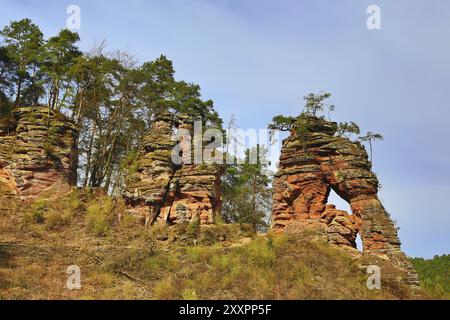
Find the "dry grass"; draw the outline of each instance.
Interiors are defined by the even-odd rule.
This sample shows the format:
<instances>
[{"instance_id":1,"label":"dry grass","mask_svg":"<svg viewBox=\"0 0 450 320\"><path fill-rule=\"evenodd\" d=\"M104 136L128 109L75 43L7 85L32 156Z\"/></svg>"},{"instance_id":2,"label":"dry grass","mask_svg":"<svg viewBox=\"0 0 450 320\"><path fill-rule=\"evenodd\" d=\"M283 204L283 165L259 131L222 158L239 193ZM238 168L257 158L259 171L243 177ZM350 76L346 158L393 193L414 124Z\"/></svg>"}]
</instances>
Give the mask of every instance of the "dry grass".
<instances>
[{"instance_id":1,"label":"dry grass","mask_svg":"<svg viewBox=\"0 0 450 320\"><path fill-rule=\"evenodd\" d=\"M61 198L42 199L0 217L0 224L5 227L0 237L0 299L182 299L186 300L207 299L407 299L411 297L410 289L398 283L396 271L388 262L378 261L386 271L382 290L369 291L366 286L367 276L360 265L368 262L363 259L357 259L340 250L323 243L305 241L300 239L269 235L263 237L255 236L250 240L240 243L241 238L247 238L251 235L241 226L220 224L201 228L196 223L171 228L157 227L146 229L139 225L139 220L126 215L122 202L88 190L75 190ZM74 291L66 289L66 267L76 264L82 269L82 289ZM156 239L162 234L166 236L163 242Z\"/></svg>"}]
</instances>

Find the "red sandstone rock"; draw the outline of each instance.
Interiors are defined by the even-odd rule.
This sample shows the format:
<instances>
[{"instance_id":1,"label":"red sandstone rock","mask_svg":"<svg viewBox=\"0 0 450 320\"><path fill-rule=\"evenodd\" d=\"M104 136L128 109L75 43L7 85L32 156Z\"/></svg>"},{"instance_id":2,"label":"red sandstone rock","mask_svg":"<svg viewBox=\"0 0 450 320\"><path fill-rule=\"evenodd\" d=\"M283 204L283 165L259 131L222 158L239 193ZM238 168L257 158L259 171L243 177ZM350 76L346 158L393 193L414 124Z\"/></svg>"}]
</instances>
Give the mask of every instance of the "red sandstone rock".
<instances>
[{"instance_id":1,"label":"red sandstone rock","mask_svg":"<svg viewBox=\"0 0 450 320\"><path fill-rule=\"evenodd\" d=\"M406 269L410 269L410 262L401 251L396 228L383 207L377 196L379 183L377 177L372 172L367 153L363 146L346 138L335 136L338 125L318 118L308 118L313 129L304 140L294 132L283 143L282 153L280 159L279 170L274 179L273 213L273 230L286 230L290 233L294 224L296 230L301 230L305 226L317 226L317 234L322 234L325 227L328 241L341 247L356 248L355 240L358 232L361 236L365 253L374 254L388 258ZM352 216L344 211L336 210L334 206L327 206L328 197L332 189L352 206ZM411 272L409 278L411 282L417 282L417 275Z\"/></svg>"},{"instance_id":2,"label":"red sandstone rock","mask_svg":"<svg viewBox=\"0 0 450 320\"><path fill-rule=\"evenodd\" d=\"M158 115L153 127L145 138L138 162L138 171L127 179L127 186L124 196L131 212L145 217L146 224L158 222L172 224L184 223L199 219L201 224L212 224L216 215L221 211L221 194L220 189L222 170L221 166L203 164L199 165L187 164L188 154L183 153L183 164L177 165L172 162L172 153L177 143L187 146L191 141L177 141L173 138L175 125L183 129L192 130L192 126L186 121L187 117L175 119L171 114L166 113Z\"/></svg>"},{"instance_id":3,"label":"red sandstone rock","mask_svg":"<svg viewBox=\"0 0 450 320\"><path fill-rule=\"evenodd\" d=\"M63 191L76 184L77 154L77 130L74 124L61 114L43 107L26 107L13 110L13 119L5 118L0 120L0 182L9 187L12 192L23 199L33 199L47 189L52 188Z\"/></svg>"}]
</instances>

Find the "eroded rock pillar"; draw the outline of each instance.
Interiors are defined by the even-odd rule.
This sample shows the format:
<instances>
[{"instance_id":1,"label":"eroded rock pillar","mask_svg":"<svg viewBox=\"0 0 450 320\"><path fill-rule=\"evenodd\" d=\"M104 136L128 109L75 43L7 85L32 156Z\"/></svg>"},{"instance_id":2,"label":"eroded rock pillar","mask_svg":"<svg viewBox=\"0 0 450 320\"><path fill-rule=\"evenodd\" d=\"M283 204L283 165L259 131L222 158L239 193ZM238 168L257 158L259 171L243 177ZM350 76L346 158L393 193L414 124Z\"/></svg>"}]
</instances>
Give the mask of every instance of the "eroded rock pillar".
<instances>
[{"instance_id":1,"label":"eroded rock pillar","mask_svg":"<svg viewBox=\"0 0 450 320\"><path fill-rule=\"evenodd\" d=\"M73 122L59 112L42 107L24 107L14 109L11 117L0 119L0 180L4 186L8 186L12 192L22 199L34 199L46 190L53 188L53 192L62 192L70 190L71 186L77 185L77 168L78 156L77 150L78 130Z\"/></svg>"}]
</instances>

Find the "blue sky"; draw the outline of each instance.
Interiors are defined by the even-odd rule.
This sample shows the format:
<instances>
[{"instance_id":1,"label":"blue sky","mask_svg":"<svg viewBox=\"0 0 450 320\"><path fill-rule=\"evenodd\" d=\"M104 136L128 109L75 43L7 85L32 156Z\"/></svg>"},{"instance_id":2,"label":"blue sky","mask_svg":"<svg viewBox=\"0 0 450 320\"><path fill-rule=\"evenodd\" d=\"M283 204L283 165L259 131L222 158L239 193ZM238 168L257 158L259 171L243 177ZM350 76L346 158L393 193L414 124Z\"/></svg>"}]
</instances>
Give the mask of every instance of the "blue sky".
<instances>
[{"instance_id":1,"label":"blue sky","mask_svg":"<svg viewBox=\"0 0 450 320\"><path fill-rule=\"evenodd\" d=\"M298 115L302 97L309 92L328 91L333 94L332 102L338 107L333 117L338 121L354 120L366 131L372 130L384 134L385 141L376 145L374 157L375 169L383 186L380 196L387 209L400 226L400 235L405 252L412 256L431 257L436 254L449 253L450 237L450 204L446 200L450 195L450 1L402 0L391 1L371 0L315 0L269 1L265 0L163 1L129 0L125 1L95 0L86 1L18 0L1 0L0 25L4 26L13 20L30 17L49 37L65 27L67 5L78 4L82 10L81 47L86 50L106 38L109 49L123 49L132 52L143 62L164 54L174 61L177 78L200 84L205 98L212 98L225 121L234 113L241 128L264 128L275 114ZM381 7L382 30L371 31L366 28L366 9L371 3ZM344 204L336 200L339 206L345 208Z\"/></svg>"}]
</instances>

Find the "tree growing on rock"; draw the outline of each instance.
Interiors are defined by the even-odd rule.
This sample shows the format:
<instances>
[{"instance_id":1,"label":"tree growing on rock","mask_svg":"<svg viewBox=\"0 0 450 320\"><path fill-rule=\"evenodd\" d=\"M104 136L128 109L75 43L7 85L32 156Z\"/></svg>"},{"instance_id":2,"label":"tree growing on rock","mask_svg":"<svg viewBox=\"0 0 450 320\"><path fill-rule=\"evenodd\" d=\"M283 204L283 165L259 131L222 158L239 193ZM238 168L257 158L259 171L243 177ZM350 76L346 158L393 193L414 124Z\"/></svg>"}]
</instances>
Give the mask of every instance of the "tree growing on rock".
<instances>
[{"instance_id":1,"label":"tree growing on rock","mask_svg":"<svg viewBox=\"0 0 450 320\"><path fill-rule=\"evenodd\" d=\"M325 101L331 97L331 93L321 92L318 94L311 93L303 98L306 102L304 111L306 114L315 118L318 117L324 117L319 114L326 112L329 114L335 110L335 105L325 103Z\"/></svg>"},{"instance_id":2,"label":"tree growing on rock","mask_svg":"<svg viewBox=\"0 0 450 320\"><path fill-rule=\"evenodd\" d=\"M305 103L303 112L297 117L292 117L280 115L276 116L269 125L269 130L277 130L285 132L294 132L302 138L304 152L307 153L307 148L308 138L311 131L312 123L317 119L324 119L324 116L320 114L326 112L329 114L335 110L335 106L324 102L331 97L330 93L322 92L318 94L311 93L304 97Z\"/></svg>"},{"instance_id":3,"label":"tree growing on rock","mask_svg":"<svg viewBox=\"0 0 450 320\"><path fill-rule=\"evenodd\" d=\"M103 187L112 193L120 194L123 187L124 174L121 169L124 159L133 155L134 150L138 150L144 136L153 123L157 113L169 112L175 116L182 113L186 114L193 120L201 118L205 128L215 128L222 129L222 120L215 108L213 101L203 99L198 84L176 80L172 61L164 56L140 65L131 54L123 51L106 52L104 42L89 52L83 54L76 44L81 40L77 33L67 30L62 30L55 36L45 39L39 28L28 19L14 21L0 31L0 115L7 116L15 106L33 106L46 105L50 114L52 109L69 117L76 123L79 135L78 145L80 186Z\"/></svg>"},{"instance_id":4,"label":"tree growing on rock","mask_svg":"<svg viewBox=\"0 0 450 320\"><path fill-rule=\"evenodd\" d=\"M12 99L14 106L18 106L22 104L24 96L24 92L28 89L39 90L40 85L38 81L39 67L42 48L44 42L43 35L38 26L32 23L31 19L24 19L19 21L12 21L9 26L4 27L0 34L3 38L2 55L3 60L1 73L3 79L8 79L10 86L10 90L12 94ZM5 58L7 58L8 63L4 64Z\"/></svg>"},{"instance_id":5,"label":"tree growing on rock","mask_svg":"<svg viewBox=\"0 0 450 320\"><path fill-rule=\"evenodd\" d=\"M373 143L376 141L383 141L384 139L384 137L380 134L369 131L365 136L359 137L359 140L362 142L368 142L370 150L370 160L372 163L373 159Z\"/></svg>"},{"instance_id":6,"label":"tree growing on rock","mask_svg":"<svg viewBox=\"0 0 450 320\"><path fill-rule=\"evenodd\" d=\"M274 130L279 130L285 132L289 132L293 130L304 131L308 127L308 123L315 118L324 118L324 116L319 114L325 112L329 113L335 111L335 106L324 102L331 97L330 93L322 92L318 94L311 93L304 97L305 103L304 110L301 112L300 116L294 117L279 115L274 117L272 121L269 125L269 129Z\"/></svg>"},{"instance_id":7,"label":"tree growing on rock","mask_svg":"<svg viewBox=\"0 0 450 320\"><path fill-rule=\"evenodd\" d=\"M75 44L81 39L77 33L67 30L62 30L58 35L49 39L45 45L43 55L43 65L42 70L47 80L46 82L49 87L48 92L49 92L48 105L49 108L59 110L63 107L72 90L73 78L70 71L76 64L77 60L82 54L82 53Z\"/></svg>"},{"instance_id":8,"label":"tree growing on rock","mask_svg":"<svg viewBox=\"0 0 450 320\"><path fill-rule=\"evenodd\" d=\"M278 130L284 132L289 132L293 129L297 119L296 117L291 117L279 115L274 117L271 124L269 124L269 129L274 130Z\"/></svg>"},{"instance_id":9,"label":"tree growing on rock","mask_svg":"<svg viewBox=\"0 0 450 320\"><path fill-rule=\"evenodd\" d=\"M342 122L338 124L338 128L337 133L338 136L343 137L350 138L351 135L359 135L361 132L360 128L355 122L351 121L352 122Z\"/></svg>"}]
</instances>

